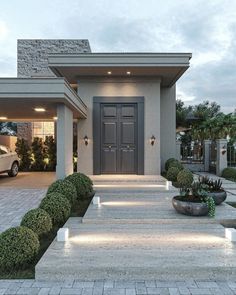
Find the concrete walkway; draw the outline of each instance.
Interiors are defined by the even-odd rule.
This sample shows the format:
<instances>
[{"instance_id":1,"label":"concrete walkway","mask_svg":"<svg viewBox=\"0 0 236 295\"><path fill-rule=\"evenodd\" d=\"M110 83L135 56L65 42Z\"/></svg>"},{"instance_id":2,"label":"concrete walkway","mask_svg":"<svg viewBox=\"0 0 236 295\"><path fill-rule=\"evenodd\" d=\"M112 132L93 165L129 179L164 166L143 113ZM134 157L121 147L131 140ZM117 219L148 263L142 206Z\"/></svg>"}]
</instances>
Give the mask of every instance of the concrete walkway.
<instances>
[{"instance_id":1,"label":"concrete walkway","mask_svg":"<svg viewBox=\"0 0 236 295\"><path fill-rule=\"evenodd\" d=\"M114 189L115 181L110 182L105 179L106 186L98 188L97 194L101 197L101 206L91 204L84 217L82 225L76 218L70 218L65 226L70 228L70 238L68 242L64 243L53 242L36 267L36 278L42 280L56 280L68 278L78 280L135 280L139 281L148 280L183 280L187 279L214 280L234 279L236 275L236 246L224 238L224 227L219 223L223 222L236 224L236 209L226 204L219 206L215 218L204 217L195 218L177 214L173 208L171 202L172 197L178 192L174 189L165 190L165 180L160 178L156 179L151 178L138 181L138 188L133 187L124 192L125 187L129 186L129 181L119 181L119 190ZM151 185L160 185L160 187L153 189ZM140 185L144 186L140 193ZM135 180L131 179L132 187ZM101 182L97 181L95 185Z\"/></svg>"}]
</instances>

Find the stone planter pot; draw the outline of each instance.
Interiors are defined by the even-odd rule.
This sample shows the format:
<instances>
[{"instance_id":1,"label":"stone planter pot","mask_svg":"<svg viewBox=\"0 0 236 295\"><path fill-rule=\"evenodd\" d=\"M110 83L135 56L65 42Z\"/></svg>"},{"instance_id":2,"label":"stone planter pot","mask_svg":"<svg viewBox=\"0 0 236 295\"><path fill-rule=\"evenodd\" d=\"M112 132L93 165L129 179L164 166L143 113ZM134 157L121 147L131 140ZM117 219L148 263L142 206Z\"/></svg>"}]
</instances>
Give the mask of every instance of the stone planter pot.
<instances>
[{"instance_id":1,"label":"stone planter pot","mask_svg":"<svg viewBox=\"0 0 236 295\"><path fill-rule=\"evenodd\" d=\"M207 215L209 211L208 207L206 203L198 203L185 201L179 200L180 196L174 196L172 200L172 204L176 211L179 213L190 216L205 216Z\"/></svg>"},{"instance_id":2,"label":"stone planter pot","mask_svg":"<svg viewBox=\"0 0 236 295\"><path fill-rule=\"evenodd\" d=\"M227 194L226 192L222 190L222 191L208 193L208 195L212 197L215 203L215 205L219 205L226 200Z\"/></svg>"}]
</instances>

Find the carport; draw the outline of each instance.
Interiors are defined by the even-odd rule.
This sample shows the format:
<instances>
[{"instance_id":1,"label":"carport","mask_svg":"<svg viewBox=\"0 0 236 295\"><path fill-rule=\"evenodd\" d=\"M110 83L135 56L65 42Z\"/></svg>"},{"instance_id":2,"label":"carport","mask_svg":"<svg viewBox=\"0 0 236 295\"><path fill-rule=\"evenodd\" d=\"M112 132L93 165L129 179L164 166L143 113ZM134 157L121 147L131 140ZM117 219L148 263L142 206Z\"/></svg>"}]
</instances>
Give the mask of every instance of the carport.
<instances>
[{"instance_id":1,"label":"carport","mask_svg":"<svg viewBox=\"0 0 236 295\"><path fill-rule=\"evenodd\" d=\"M0 78L0 117L2 121L17 122L44 121L48 121L57 120L57 159L56 174L58 179L64 178L67 175L73 173L73 121L77 121L82 119L86 119L87 113L87 108L86 106L78 95L64 78Z\"/></svg>"}]
</instances>

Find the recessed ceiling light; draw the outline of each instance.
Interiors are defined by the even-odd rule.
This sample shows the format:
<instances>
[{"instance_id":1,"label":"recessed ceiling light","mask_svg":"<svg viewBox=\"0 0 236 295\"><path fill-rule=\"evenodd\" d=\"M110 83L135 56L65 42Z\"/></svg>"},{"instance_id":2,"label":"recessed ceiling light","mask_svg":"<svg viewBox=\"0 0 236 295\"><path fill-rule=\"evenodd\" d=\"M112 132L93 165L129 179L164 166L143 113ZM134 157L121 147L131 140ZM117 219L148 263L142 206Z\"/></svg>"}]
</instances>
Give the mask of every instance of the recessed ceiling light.
<instances>
[{"instance_id":1,"label":"recessed ceiling light","mask_svg":"<svg viewBox=\"0 0 236 295\"><path fill-rule=\"evenodd\" d=\"M3 116L0 116L0 120L7 120L7 117Z\"/></svg>"},{"instance_id":2,"label":"recessed ceiling light","mask_svg":"<svg viewBox=\"0 0 236 295\"><path fill-rule=\"evenodd\" d=\"M44 112L47 111L43 108L35 108L33 109L37 112Z\"/></svg>"},{"instance_id":3,"label":"recessed ceiling light","mask_svg":"<svg viewBox=\"0 0 236 295\"><path fill-rule=\"evenodd\" d=\"M130 75L132 73L129 71L127 71L127 75Z\"/></svg>"},{"instance_id":4,"label":"recessed ceiling light","mask_svg":"<svg viewBox=\"0 0 236 295\"><path fill-rule=\"evenodd\" d=\"M53 117L54 120L57 120L57 117Z\"/></svg>"},{"instance_id":5,"label":"recessed ceiling light","mask_svg":"<svg viewBox=\"0 0 236 295\"><path fill-rule=\"evenodd\" d=\"M107 74L110 75L113 73L110 71L108 71Z\"/></svg>"}]
</instances>

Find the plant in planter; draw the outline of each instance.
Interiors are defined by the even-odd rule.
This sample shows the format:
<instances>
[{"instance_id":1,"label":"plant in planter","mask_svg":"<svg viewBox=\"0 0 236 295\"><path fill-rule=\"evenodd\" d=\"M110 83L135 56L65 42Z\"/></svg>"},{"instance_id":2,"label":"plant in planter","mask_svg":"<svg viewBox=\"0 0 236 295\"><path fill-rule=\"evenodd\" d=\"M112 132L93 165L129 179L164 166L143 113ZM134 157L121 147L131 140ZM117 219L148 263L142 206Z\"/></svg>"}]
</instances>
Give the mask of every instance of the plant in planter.
<instances>
[{"instance_id":1,"label":"plant in planter","mask_svg":"<svg viewBox=\"0 0 236 295\"><path fill-rule=\"evenodd\" d=\"M203 184L207 185L208 186L207 190L208 192L208 196L212 197L216 205L219 205L226 200L227 195L226 191L222 188L222 182L220 179L214 180L206 176L202 177L199 177L198 181Z\"/></svg>"},{"instance_id":2,"label":"plant in planter","mask_svg":"<svg viewBox=\"0 0 236 295\"><path fill-rule=\"evenodd\" d=\"M188 185L182 181L182 185L180 189L180 195L178 196L173 197L172 202L173 206L176 210L179 213L192 216L203 216L208 214L210 217L214 217L215 213L215 203L212 197L208 195L208 185L197 182L191 183L190 186L188 181Z\"/></svg>"}]
</instances>

